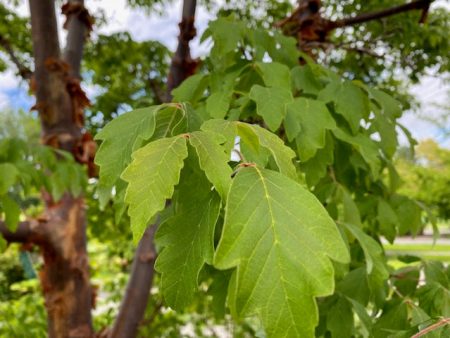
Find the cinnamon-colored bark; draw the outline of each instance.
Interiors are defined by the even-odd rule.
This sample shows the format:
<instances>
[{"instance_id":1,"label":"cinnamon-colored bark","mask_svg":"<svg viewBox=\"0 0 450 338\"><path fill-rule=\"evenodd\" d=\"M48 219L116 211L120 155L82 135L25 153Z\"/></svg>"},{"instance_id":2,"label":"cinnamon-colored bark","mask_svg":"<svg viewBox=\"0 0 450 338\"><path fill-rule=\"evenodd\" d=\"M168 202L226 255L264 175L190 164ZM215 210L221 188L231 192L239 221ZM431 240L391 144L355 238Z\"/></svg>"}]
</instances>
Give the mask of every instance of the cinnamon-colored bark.
<instances>
[{"instance_id":1,"label":"cinnamon-colored bark","mask_svg":"<svg viewBox=\"0 0 450 338\"><path fill-rule=\"evenodd\" d=\"M420 20L421 24L425 21L430 4L435 0L418 0L402 5L367 13L364 13L356 16L334 21L323 17L320 11L321 5L321 0L299 0L297 8L290 16L276 24L276 26L282 28L285 34L297 37L299 46L302 51L308 53L322 43L328 42L328 35L335 29L359 24L374 20L378 20L386 17L413 10L422 10L422 14Z\"/></svg>"},{"instance_id":2,"label":"cinnamon-colored bark","mask_svg":"<svg viewBox=\"0 0 450 338\"><path fill-rule=\"evenodd\" d=\"M54 202L44 193L43 197L46 202L45 216L49 219L48 223L51 228L46 231L46 241L40 244L45 263L39 274L44 295L48 318L48 337L68 337L72 338L91 337L93 333L91 316L92 292L89 277L89 268L86 249L86 218L83 197L75 198L66 193L60 201ZM35 63L34 86L36 101L35 108L38 110L42 126L42 139L45 144L74 153L82 137L81 126L78 122L80 111L74 101L74 95L70 85L70 65L62 60L58 38L54 0L29 0L31 19L33 50ZM69 36L74 36L73 32L69 32Z\"/></svg>"}]
</instances>

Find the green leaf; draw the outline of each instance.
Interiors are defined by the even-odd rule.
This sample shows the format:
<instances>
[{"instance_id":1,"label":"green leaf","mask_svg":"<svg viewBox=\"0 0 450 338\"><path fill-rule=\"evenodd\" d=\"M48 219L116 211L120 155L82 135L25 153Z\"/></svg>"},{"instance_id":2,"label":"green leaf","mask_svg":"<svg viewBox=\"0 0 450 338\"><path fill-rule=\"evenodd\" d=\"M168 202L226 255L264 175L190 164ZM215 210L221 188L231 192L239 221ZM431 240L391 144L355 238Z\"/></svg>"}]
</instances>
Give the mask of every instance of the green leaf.
<instances>
[{"instance_id":1,"label":"green leaf","mask_svg":"<svg viewBox=\"0 0 450 338\"><path fill-rule=\"evenodd\" d=\"M392 244L397 234L397 230L399 222L397 215L389 203L388 203L383 199L379 197L377 208L377 219L379 223L380 227L380 231L382 235L384 235Z\"/></svg>"},{"instance_id":2,"label":"green leaf","mask_svg":"<svg viewBox=\"0 0 450 338\"><path fill-rule=\"evenodd\" d=\"M243 139L244 143L248 138L244 139L243 136L252 134L256 135L259 144L270 152L280 172L285 175L297 181L297 176L296 169L292 161L295 156L295 152L291 148L287 147L279 137L265 129L257 125L252 125L241 122L237 123L238 133Z\"/></svg>"},{"instance_id":3,"label":"green leaf","mask_svg":"<svg viewBox=\"0 0 450 338\"><path fill-rule=\"evenodd\" d=\"M121 178L128 183L125 196L125 201L129 206L128 213L131 219L131 226L133 234L133 238L136 243L142 236L151 219L160 211L164 208L166 199L170 198L174 190L174 186L179 182L180 171L184 164L184 160L187 156L187 150L186 139L182 136L175 136L175 137L160 139L150 143L133 153L132 157L132 161L122 174Z\"/></svg>"},{"instance_id":4,"label":"green leaf","mask_svg":"<svg viewBox=\"0 0 450 338\"><path fill-rule=\"evenodd\" d=\"M381 276L383 280L387 279L389 275L385 265L383 252L381 246L371 237L363 232L361 229L354 225L347 223L340 223L357 239L360 245L363 250L366 261L366 265L367 273L372 273L375 268L379 269Z\"/></svg>"},{"instance_id":5,"label":"green leaf","mask_svg":"<svg viewBox=\"0 0 450 338\"><path fill-rule=\"evenodd\" d=\"M206 101L206 110L212 118L224 118L229 110L230 103L232 96L232 90L221 90L220 92L216 92L209 96Z\"/></svg>"},{"instance_id":6,"label":"green leaf","mask_svg":"<svg viewBox=\"0 0 450 338\"><path fill-rule=\"evenodd\" d=\"M381 164L379 157L379 153L377 145L367 135L363 134L359 134L355 136L349 135L339 128L333 129L333 134L339 139L352 145L361 155L369 166L373 175L375 179L378 178Z\"/></svg>"},{"instance_id":7,"label":"green leaf","mask_svg":"<svg viewBox=\"0 0 450 338\"><path fill-rule=\"evenodd\" d=\"M395 123L389 120L384 116L375 110L374 109L375 118L373 119L373 123L380 136L380 143L381 147L386 155L390 158L393 156L398 146L396 127Z\"/></svg>"},{"instance_id":8,"label":"green leaf","mask_svg":"<svg viewBox=\"0 0 450 338\"><path fill-rule=\"evenodd\" d=\"M344 117L349 124L353 133L356 134L360 127L360 123L363 118L367 118L369 114L369 101L366 95L359 87L348 81L344 82L336 81L331 81L319 94L319 99L320 99L326 102L334 102L335 106L336 112Z\"/></svg>"},{"instance_id":9,"label":"green leaf","mask_svg":"<svg viewBox=\"0 0 450 338\"><path fill-rule=\"evenodd\" d=\"M221 135L225 138L225 142L223 146L225 149L227 155L231 155L231 152L235 145L236 138L237 134L237 128L235 123L228 121L220 119L212 119L204 122L201 127L201 130L214 132Z\"/></svg>"},{"instance_id":10,"label":"green leaf","mask_svg":"<svg viewBox=\"0 0 450 338\"><path fill-rule=\"evenodd\" d=\"M339 297L337 301L332 305L328 311L327 316L327 328L331 333L331 337L341 338L344 337L351 337L354 325L353 320L353 315L352 306L350 302L344 297Z\"/></svg>"},{"instance_id":11,"label":"green leaf","mask_svg":"<svg viewBox=\"0 0 450 338\"><path fill-rule=\"evenodd\" d=\"M2 209L5 216L5 223L8 228L10 231L14 231L17 227L20 217L21 210L19 204L18 206L17 202L7 195L1 195L0 197L1 209Z\"/></svg>"},{"instance_id":12,"label":"green leaf","mask_svg":"<svg viewBox=\"0 0 450 338\"><path fill-rule=\"evenodd\" d=\"M209 29L213 38L214 42L214 49L213 54L220 57L227 53L232 51L236 48L238 43L241 39L244 28L242 23L233 21L231 18L219 18L209 24Z\"/></svg>"},{"instance_id":13,"label":"green leaf","mask_svg":"<svg viewBox=\"0 0 450 338\"><path fill-rule=\"evenodd\" d=\"M361 221L360 212L357 206L349 192L343 186L339 186L336 192L340 195L339 197L343 205L343 221L361 227Z\"/></svg>"},{"instance_id":14,"label":"green leaf","mask_svg":"<svg viewBox=\"0 0 450 338\"><path fill-rule=\"evenodd\" d=\"M335 122L324 103L320 101L303 98L297 98L287 106L287 114L284 124L289 141L290 140L296 139L299 156L302 161L306 161L314 156L318 149L323 148L325 144L326 129L330 130L336 128Z\"/></svg>"},{"instance_id":15,"label":"green leaf","mask_svg":"<svg viewBox=\"0 0 450 338\"><path fill-rule=\"evenodd\" d=\"M176 210L176 214L160 226L156 235L157 244L163 246L154 268L162 274L161 280L162 290L165 300L169 306L176 310L181 310L192 302L195 293L198 287L198 274L205 263L212 263L214 248L214 230L220 209L220 199L216 193L212 191L209 183L200 169L195 160L187 160L187 164L183 170L174 203Z\"/></svg>"},{"instance_id":16,"label":"green leaf","mask_svg":"<svg viewBox=\"0 0 450 338\"><path fill-rule=\"evenodd\" d=\"M369 93L370 97L374 99L379 105L384 113L388 115L390 118L395 119L401 117L402 113L402 109L401 108L400 103L391 96L384 92L375 88L369 87L364 87Z\"/></svg>"},{"instance_id":17,"label":"green leaf","mask_svg":"<svg viewBox=\"0 0 450 338\"><path fill-rule=\"evenodd\" d=\"M2 253L6 250L7 246L7 242L6 241L3 237L3 236L0 235L0 253Z\"/></svg>"},{"instance_id":18,"label":"green leaf","mask_svg":"<svg viewBox=\"0 0 450 338\"><path fill-rule=\"evenodd\" d=\"M181 85L176 88L172 91L173 99L172 97L173 102L188 102L193 103L197 101L202 95L204 90L206 89L208 77L202 74L196 74L189 77L183 81Z\"/></svg>"},{"instance_id":19,"label":"green leaf","mask_svg":"<svg viewBox=\"0 0 450 338\"><path fill-rule=\"evenodd\" d=\"M326 137L325 147L321 149L318 149L314 157L305 162L300 163L301 170L305 173L306 181L309 186L313 186L317 184L321 178L327 174L328 166L332 164L334 160L334 140L329 132Z\"/></svg>"},{"instance_id":20,"label":"green leaf","mask_svg":"<svg viewBox=\"0 0 450 338\"><path fill-rule=\"evenodd\" d=\"M330 259L348 263L349 255L344 243L334 223L318 200L310 193L297 183L278 173L254 167L248 167L240 170L233 181L227 201L223 231L215 256L215 266L221 269L237 267L235 299L230 302L236 313L242 316L256 314L260 316L269 337L313 337L318 318L314 297L332 294L334 286L333 267Z\"/></svg>"},{"instance_id":21,"label":"green leaf","mask_svg":"<svg viewBox=\"0 0 450 338\"><path fill-rule=\"evenodd\" d=\"M309 65L302 66L297 66L292 69L291 73L294 85L297 90L301 90L305 94L310 94L317 95L320 90L322 89L322 85L320 83L316 78Z\"/></svg>"},{"instance_id":22,"label":"green leaf","mask_svg":"<svg viewBox=\"0 0 450 338\"><path fill-rule=\"evenodd\" d=\"M291 76L289 68L285 65L277 62L267 63L257 62L256 65L257 68L260 72L262 76L264 82L267 87L272 87L281 89L285 89L290 93L291 85Z\"/></svg>"},{"instance_id":23,"label":"green leaf","mask_svg":"<svg viewBox=\"0 0 450 338\"><path fill-rule=\"evenodd\" d=\"M115 183L124 169L130 161L132 151L141 145L142 140L148 140L153 134L155 130L155 113L162 108L159 105L146 108L138 109L121 115L114 119L109 123L96 135L95 140L103 140L96 154L95 163L100 166L99 177L99 186L107 188L111 188Z\"/></svg>"},{"instance_id":24,"label":"green leaf","mask_svg":"<svg viewBox=\"0 0 450 338\"><path fill-rule=\"evenodd\" d=\"M258 85L254 85L251 89L249 97L256 102L257 112L264 120L267 125L272 131L276 131L281 124L286 114L286 105L293 100L291 92L287 89L278 87L268 88Z\"/></svg>"},{"instance_id":25,"label":"green leaf","mask_svg":"<svg viewBox=\"0 0 450 338\"><path fill-rule=\"evenodd\" d=\"M367 305L370 295L370 291L368 283L367 270L364 266L359 268L355 269L346 274L344 278L338 283L336 287L336 291L340 292L349 298L354 300L363 305L361 306Z\"/></svg>"},{"instance_id":26,"label":"green leaf","mask_svg":"<svg viewBox=\"0 0 450 338\"><path fill-rule=\"evenodd\" d=\"M204 131L200 132L194 132L190 134L189 141L191 145L195 148L200 164L200 166L221 197L225 202L231 181L231 177L232 171L228 163L230 159L226 154L222 145L225 140L221 135L211 132Z\"/></svg>"},{"instance_id":27,"label":"green leaf","mask_svg":"<svg viewBox=\"0 0 450 338\"><path fill-rule=\"evenodd\" d=\"M9 163L0 163L0 195L6 194L11 186L12 186L16 183L17 179L19 176L19 172L17 169L13 164Z\"/></svg>"}]
</instances>

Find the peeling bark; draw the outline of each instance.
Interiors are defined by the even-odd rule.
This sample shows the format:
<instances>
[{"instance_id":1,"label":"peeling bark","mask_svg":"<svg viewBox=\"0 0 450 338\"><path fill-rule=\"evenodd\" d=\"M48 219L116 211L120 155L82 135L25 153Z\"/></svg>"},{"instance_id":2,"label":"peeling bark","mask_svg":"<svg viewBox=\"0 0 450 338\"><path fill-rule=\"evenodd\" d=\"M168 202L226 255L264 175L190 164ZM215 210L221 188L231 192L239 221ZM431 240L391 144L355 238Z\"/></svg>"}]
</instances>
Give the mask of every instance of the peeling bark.
<instances>
[{"instance_id":1,"label":"peeling bark","mask_svg":"<svg viewBox=\"0 0 450 338\"><path fill-rule=\"evenodd\" d=\"M86 219L84 202L82 198L75 198L67 194L56 204L48 207L48 212L52 225L52 231L48 235L48 244L40 245L44 260L44 265L39 275L45 299L45 304L48 316L49 337L68 337L72 338L91 337L93 333L90 311L93 303L89 274L89 268L86 247Z\"/></svg>"},{"instance_id":2,"label":"peeling bark","mask_svg":"<svg viewBox=\"0 0 450 338\"><path fill-rule=\"evenodd\" d=\"M338 28L356 25L370 21L380 19L412 10L422 10L422 14L419 22L422 23L425 21L430 4L435 0L418 0L402 5L367 13L364 13L356 16L334 21L323 18L320 12L321 4L321 0L299 0L297 9L289 16L275 25L281 28L286 35L297 37L299 48L310 55L311 50L323 43L329 43L328 38L330 32Z\"/></svg>"},{"instance_id":3,"label":"peeling bark","mask_svg":"<svg viewBox=\"0 0 450 338\"><path fill-rule=\"evenodd\" d=\"M45 217L48 219L45 242L39 244L44 260L44 265L39 274L48 315L48 337L64 337L77 338L93 336L91 315L92 299L92 290L89 277L89 268L86 247L86 217L83 197L75 198L66 193L60 201L54 202L43 193L43 198L46 203ZM83 107L79 99L81 95L78 91L78 97L74 94L79 86L74 88L69 75L70 65L62 60L58 38L54 2L53 0L29 0L31 19L33 49L35 64L34 85L37 102L35 108L39 111L42 127L42 139L45 144L74 153L82 136L81 125L77 123Z\"/></svg>"},{"instance_id":4,"label":"peeling bark","mask_svg":"<svg viewBox=\"0 0 450 338\"><path fill-rule=\"evenodd\" d=\"M92 19L84 6L84 0L70 0L62 6L62 13L66 15L66 21L64 26L68 31L66 46L64 52L63 59L70 65L70 75L81 80L80 70L81 62L83 55L83 48L84 42L92 27Z\"/></svg>"}]
</instances>

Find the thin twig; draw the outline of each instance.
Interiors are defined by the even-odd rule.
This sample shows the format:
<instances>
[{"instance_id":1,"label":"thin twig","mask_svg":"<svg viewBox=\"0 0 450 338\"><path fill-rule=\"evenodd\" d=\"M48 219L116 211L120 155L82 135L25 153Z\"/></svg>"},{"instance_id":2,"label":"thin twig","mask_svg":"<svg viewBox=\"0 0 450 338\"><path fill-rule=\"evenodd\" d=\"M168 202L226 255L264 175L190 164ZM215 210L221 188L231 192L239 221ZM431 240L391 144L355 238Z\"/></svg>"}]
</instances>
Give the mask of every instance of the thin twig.
<instances>
[{"instance_id":1,"label":"thin twig","mask_svg":"<svg viewBox=\"0 0 450 338\"><path fill-rule=\"evenodd\" d=\"M431 325L415 334L410 338L418 338L423 336L430 332L435 330L439 328L440 327L450 324L450 318L442 318L441 320L432 325Z\"/></svg>"}]
</instances>

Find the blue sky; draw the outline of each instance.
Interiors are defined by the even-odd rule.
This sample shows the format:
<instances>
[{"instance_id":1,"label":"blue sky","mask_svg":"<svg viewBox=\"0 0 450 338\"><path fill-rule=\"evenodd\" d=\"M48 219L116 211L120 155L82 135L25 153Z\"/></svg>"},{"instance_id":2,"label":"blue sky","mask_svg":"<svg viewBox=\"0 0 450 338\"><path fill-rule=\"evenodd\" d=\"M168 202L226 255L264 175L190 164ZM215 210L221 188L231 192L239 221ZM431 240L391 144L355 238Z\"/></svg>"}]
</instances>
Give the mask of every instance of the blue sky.
<instances>
[{"instance_id":1,"label":"blue sky","mask_svg":"<svg viewBox=\"0 0 450 338\"><path fill-rule=\"evenodd\" d=\"M126 30L137 40L145 40L152 39L160 41L173 50L176 46L178 31L178 23L181 11L181 0L174 1L164 16L149 16L141 11L124 8L126 0L86 0L86 6L93 12L104 10L109 23L93 33L108 33ZM442 77L434 77L430 76L422 79L420 83L411 88L411 92L421 103L422 107L418 115L437 117L445 112L437 105L450 104L450 85L444 81ZM27 85L14 76L13 71L8 71L0 75L0 109L10 108L14 110L21 108L28 111L35 101L27 93ZM412 132L414 137L420 140L430 138L436 139L443 146L450 148L450 138L443 136L442 129L450 130L449 124L440 128L418 117L417 113L406 112L400 121ZM207 46L200 45L198 38L206 27L207 23L213 16L201 7L197 13L196 24L199 35L191 44L194 56L200 56L205 53ZM29 14L26 2L19 10L24 15ZM65 41L65 31L60 29L60 41ZM95 88L85 88L90 95L95 94ZM442 5L450 7L446 1L437 1L437 5ZM58 16L59 25L62 26L63 18ZM401 136L401 142L405 144L405 138Z\"/></svg>"}]
</instances>

